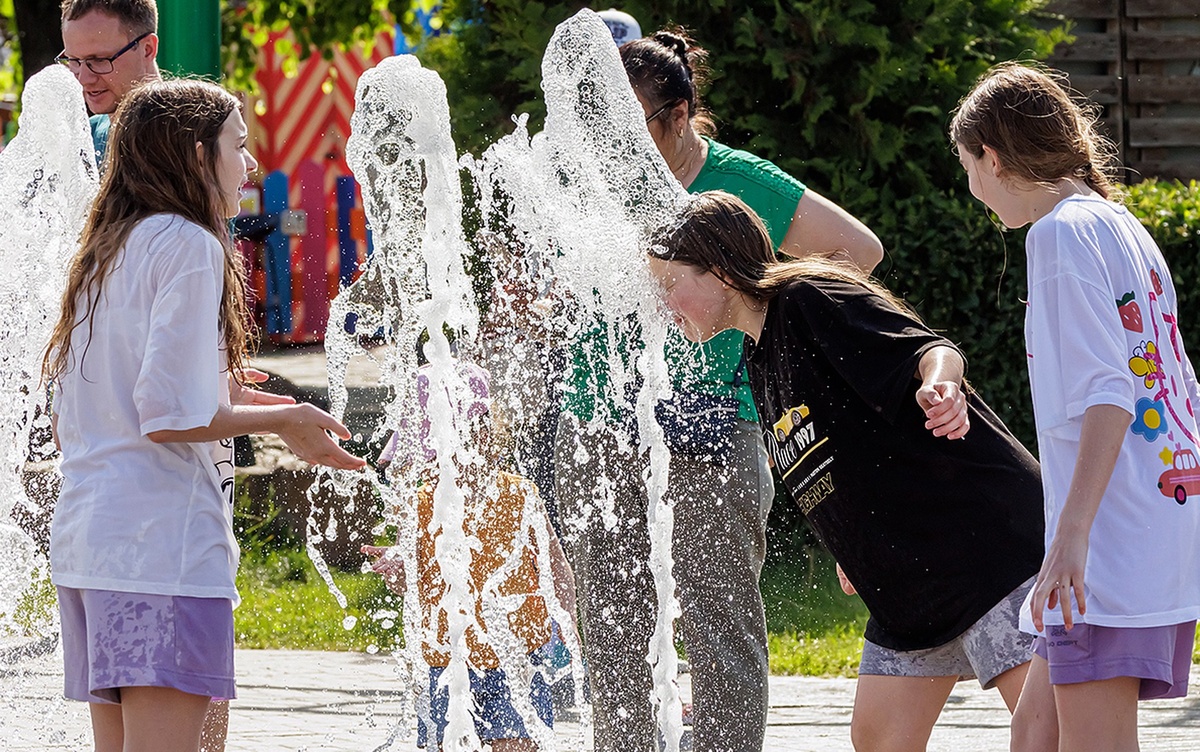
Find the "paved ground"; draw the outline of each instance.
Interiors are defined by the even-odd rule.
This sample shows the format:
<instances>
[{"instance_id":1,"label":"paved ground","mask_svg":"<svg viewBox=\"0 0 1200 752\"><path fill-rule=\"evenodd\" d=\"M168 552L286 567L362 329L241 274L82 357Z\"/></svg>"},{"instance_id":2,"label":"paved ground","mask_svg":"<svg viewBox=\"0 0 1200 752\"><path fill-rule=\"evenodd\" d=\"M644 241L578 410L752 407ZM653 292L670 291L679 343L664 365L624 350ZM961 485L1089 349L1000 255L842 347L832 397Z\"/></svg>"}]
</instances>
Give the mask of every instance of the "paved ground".
<instances>
[{"instance_id":1,"label":"paved ground","mask_svg":"<svg viewBox=\"0 0 1200 752\"><path fill-rule=\"evenodd\" d=\"M414 750L411 736L396 731L401 705L391 659L359 654L292 651L238 651L239 699L232 703L228 749L233 752L301 751L371 752L384 748L391 734L398 734L390 750ZM89 732L84 705L62 701L60 656L53 654L0 665L0 750L88 750ZM772 700L766 752L851 752L848 727L854 691L854 680L787 677L771 677ZM939 752L978 752L1007 749L1008 714L996 692L982 693L975 684L962 682L951 697L928 749ZM1143 750L1200 750L1200 691L1188 699L1145 703L1140 706ZM581 752L589 747L578 724L560 724L560 750ZM1200 668L1193 668L1192 685L1200 688ZM689 690L685 675L682 688L686 697Z\"/></svg>"}]
</instances>

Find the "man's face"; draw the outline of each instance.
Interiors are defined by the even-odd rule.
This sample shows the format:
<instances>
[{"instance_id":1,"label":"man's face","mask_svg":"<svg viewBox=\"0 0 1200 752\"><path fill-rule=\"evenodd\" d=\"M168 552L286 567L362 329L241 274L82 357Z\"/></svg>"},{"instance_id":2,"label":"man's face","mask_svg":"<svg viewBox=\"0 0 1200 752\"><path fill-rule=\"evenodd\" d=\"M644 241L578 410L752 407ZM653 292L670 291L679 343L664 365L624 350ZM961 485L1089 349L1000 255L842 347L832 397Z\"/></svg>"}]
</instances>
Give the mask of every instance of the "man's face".
<instances>
[{"instance_id":1,"label":"man's face","mask_svg":"<svg viewBox=\"0 0 1200 752\"><path fill-rule=\"evenodd\" d=\"M156 35L150 34L112 61L113 71L105 74L96 74L85 64L71 67L75 76L83 88L86 104L93 114L105 114L114 112L123 97L140 81L157 75L156 56L158 40ZM76 20L63 22L64 55L74 59L108 58L119 52L138 36L124 28L117 17L95 9Z\"/></svg>"}]
</instances>

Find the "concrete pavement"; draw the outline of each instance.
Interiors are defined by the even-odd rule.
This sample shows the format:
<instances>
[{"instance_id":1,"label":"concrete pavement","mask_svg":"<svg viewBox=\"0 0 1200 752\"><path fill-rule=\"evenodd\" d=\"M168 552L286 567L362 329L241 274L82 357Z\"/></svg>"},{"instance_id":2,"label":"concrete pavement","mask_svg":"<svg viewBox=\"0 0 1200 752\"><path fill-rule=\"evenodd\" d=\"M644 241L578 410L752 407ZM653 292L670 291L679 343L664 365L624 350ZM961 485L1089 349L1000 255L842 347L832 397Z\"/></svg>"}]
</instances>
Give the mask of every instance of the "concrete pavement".
<instances>
[{"instance_id":1,"label":"concrete pavement","mask_svg":"<svg viewBox=\"0 0 1200 752\"><path fill-rule=\"evenodd\" d=\"M387 657L348 653L238 650L236 658L239 677L239 698L232 703L228 748L230 752L302 751L371 752L383 749L393 735L392 751L415 749L411 734L398 727L403 709L394 663ZM61 700L61 657L57 652L0 664L0 751L90 750L90 735L85 705ZM765 752L850 752L849 723L855 686L854 680L772 676L770 717ZM932 752L980 752L1008 749L1008 715L997 692L982 692L975 683L963 682L955 689L928 746ZM1193 695L1187 699L1142 703L1140 710L1142 749L1200 751L1200 668L1192 668ZM559 749L582 752L590 746L577 722L559 723ZM685 674L681 682L685 698L691 691Z\"/></svg>"}]
</instances>

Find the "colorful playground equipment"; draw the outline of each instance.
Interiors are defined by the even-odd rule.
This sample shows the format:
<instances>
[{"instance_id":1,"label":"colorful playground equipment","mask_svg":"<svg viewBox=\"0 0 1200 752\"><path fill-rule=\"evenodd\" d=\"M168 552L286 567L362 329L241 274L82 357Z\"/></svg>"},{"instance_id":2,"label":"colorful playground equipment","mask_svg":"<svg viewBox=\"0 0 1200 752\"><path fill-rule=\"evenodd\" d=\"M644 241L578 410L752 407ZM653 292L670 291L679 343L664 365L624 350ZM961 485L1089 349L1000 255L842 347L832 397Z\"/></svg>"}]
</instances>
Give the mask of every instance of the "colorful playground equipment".
<instances>
[{"instance_id":1,"label":"colorful playground equipment","mask_svg":"<svg viewBox=\"0 0 1200 752\"><path fill-rule=\"evenodd\" d=\"M261 185L244 189L243 218L257 217L260 221L239 224L257 229L241 244L248 257L252 285L264 334L277 343L315 343L323 340L331 300L342 287L354 281L372 250L358 189L346 163L345 154L357 80L362 73L395 51L396 35L381 33L370 50L336 51L330 60L315 54L292 69L285 69L283 57L275 53L275 43L288 32L273 33L262 49L257 78L262 94L248 99L247 122L263 178Z\"/></svg>"}]
</instances>

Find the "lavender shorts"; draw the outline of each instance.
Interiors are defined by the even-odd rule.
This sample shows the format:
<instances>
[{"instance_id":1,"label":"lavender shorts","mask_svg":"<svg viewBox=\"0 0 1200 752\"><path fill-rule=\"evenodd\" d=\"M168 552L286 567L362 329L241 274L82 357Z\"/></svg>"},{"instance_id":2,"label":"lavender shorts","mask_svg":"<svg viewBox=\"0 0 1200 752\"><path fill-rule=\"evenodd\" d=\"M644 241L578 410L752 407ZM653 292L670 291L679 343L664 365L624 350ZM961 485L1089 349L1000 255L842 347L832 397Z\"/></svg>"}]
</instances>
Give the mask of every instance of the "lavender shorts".
<instances>
[{"instance_id":1,"label":"lavender shorts","mask_svg":"<svg viewBox=\"0 0 1200 752\"><path fill-rule=\"evenodd\" d=\"M1123 628L1076 624L1069 632L1062 625L1046 625L1046 635L1035 637L1033 651L1049 663L1050 684L1071 684L1125 677L1141 678L1139 694L1140 700L1186 697L1197 621L1191 621L1182 624L1147 628Z\"/></svg>"},{"instance_id":2,"label":"lavender shorts","mask_svg":"<svg viewBox=\"0 0 1200 752\"><path fill-rule=\"evenodd\" d=\"M161 686L211 698L230 699L236 697L233 661L234 633L231 600L218 598L201 598L57 587L64 659L64 695L69 699L104 704L120 704L120 687L139 686Z\"/></svg>"}]
</instances>

